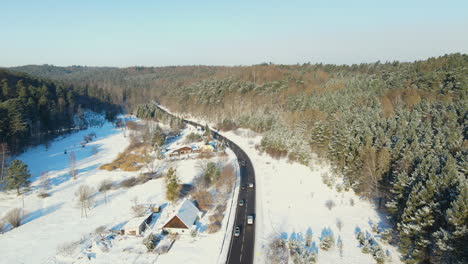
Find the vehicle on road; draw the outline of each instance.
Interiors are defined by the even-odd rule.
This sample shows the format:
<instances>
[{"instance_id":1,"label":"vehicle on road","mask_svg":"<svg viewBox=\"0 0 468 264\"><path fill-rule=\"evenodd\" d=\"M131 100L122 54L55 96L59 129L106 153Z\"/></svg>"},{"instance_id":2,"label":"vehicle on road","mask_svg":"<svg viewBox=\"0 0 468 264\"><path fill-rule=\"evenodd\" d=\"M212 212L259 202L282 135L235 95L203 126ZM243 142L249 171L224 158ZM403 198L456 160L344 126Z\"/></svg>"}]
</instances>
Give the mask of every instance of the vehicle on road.
<instances>
[{"instance_id":1,"label":"vehicle on road","mask_svg":"<svg viewBox=\"0 0 468 264\"><path fill-rule=\"evenodd\" d=\"M249 183L249 187L252 188L254 187L254 183L250 182L252 183Z\"/></svg>"},{"instance_id":2,"label":"vehicle on road","mask_svg":"<svg viewBox=\"0 0 468 264\"><path fill-rule=\"evenodd\" d=\"M240 234L240 226L237 226L235 229L234 236L238 237Z\"/></svg>"},{"instance_id":3,"label":"vehicle on road","mask_svg":"<svg viewBox=\"0 0 468 264\"><path fill-rule=\"evenodd\" d=\"M241 190L242 188L244 190L245 188L246 190L247 184L242 184L241 186Z\"/></svg>"},{"instance_id":4,"label":"vehicle on road","mask_svg":"<svg viewBox=\"0 0 468 264\"><path fill-rule=\"evenodd\" d=\"M248 215L247 222L247 224L252 225L254 221L254 219L253 215Z\"/></svg>"},{"instance_id":5,"label":"vehicle on road","mask_svg":"<svg viewBox=\"0 0 468 264\"><path fill-rule=\"evenodd\" d=\"M243 200L242 198L239 202L239 206L244 206L245 202L244 198Z\"/></svg>"}]
</instances>

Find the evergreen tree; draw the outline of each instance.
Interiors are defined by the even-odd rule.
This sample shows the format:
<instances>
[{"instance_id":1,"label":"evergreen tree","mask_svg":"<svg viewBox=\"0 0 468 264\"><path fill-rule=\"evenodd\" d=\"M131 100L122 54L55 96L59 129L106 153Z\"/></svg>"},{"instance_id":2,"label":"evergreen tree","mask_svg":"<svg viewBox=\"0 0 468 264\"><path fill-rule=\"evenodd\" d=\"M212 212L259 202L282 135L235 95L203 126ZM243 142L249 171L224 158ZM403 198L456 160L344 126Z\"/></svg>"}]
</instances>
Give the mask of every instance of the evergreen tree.
<instances>
[{"instance_id":1,"label":"evergreen tree","mask_svg":"<svg viewBox=\"0 0 468 264\"><path fill-rule=\"evenodd\" d=\"M26 164L19 160L13 160L7 170L7 174L5 178L6 186L7 188L11 189L15 189L17 190L17 194L20 195L20 189L29 186L29 178L31 175Z\"/></svg>"}]
</instances>

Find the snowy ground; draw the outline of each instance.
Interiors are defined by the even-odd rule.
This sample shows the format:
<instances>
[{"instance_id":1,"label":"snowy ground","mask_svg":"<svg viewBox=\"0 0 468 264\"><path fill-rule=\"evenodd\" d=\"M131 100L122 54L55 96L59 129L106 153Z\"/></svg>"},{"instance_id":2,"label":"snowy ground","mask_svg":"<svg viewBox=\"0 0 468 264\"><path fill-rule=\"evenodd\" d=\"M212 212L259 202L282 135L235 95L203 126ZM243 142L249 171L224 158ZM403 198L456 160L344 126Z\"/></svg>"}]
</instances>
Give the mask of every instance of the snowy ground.
<instances>
[{"instance_id":1,"label":"snowy ground","mask_svg":"<svg viewBox=\"0 0 468 264\"><path fill-rule=\"evenodd\" d=\"M291 163L284 159L273 159L269 155L260 153L255 147L261 140L261 135L246 129L239 129L224 133L220 133L239 145L249 156L254 166L256 177L256 235L254 263L271 263L267 258L268 244L274 237L291 238L303 240L307 234L312 234L314 244L308 250L316 250L318 254L317 264L345 263L349 264L376 263L371 254L362 253L362 248L356 238L357 230L365 233L367 238L374 238L389 256L385 263L402 263L397 248L385 242L376 231L388 230L386 216L379 213L373 204L357 195L352 190L339 192L334 188L330 188L323 182L322 177L324 173L334 177L336 181L333 185L340 182L340 177L333 174L329 163L313 160L310 167L295 163ZM336 245L328 251L319 248L321 233L330 233L329 229L333 233L335 240L341 239L343 244L343 255L341 256ZM202 119L185 114L183 117L201 124L209 124L212 128L215 125ZM329 199L336 205L330 210L324 205ZM340 230L336 224L338 220L342 222L342 226Z\"/></svg>"},{"instance_id":2,"label":"snowy ground","mask_svg":"<svg viewBox=\"0 0 468 264\"><path fill-rule=\"evenodd\" d=\"M324 184L321 177L323 173L333 174L327 164L314 164L312 168L295 163L273 159L266 154L260 154L255 148L262 138L249 130L240 129L232 132L222 133L241 147L246 151L253 163L256 175L257 206L256 229L255 263L269 263L265 257L268 243L274 236L280 236L285 238L296 237L305 237L307 233L312 233L316 247L319 247L321 233L326 228L330 228L334 234L337 241L339 235L343 242L343 256L341 257L336 246L329 251L325 251L318 248L318 263L376 263L371 255L362 253L355 235L357 228L374 236L384 249L390 252L392 263L400 263L398 253L395 248L379 240L378 235L372 232L373 224L385 229L385 221L384 216L379 215L371 203L362 199L351 191L338 192ZM337 205L330 210L325 206L326 200L332 200ZM342 220L343 226L340 231L336 224L337 219ZM355 202L351 206L351 200Z\"/></svg>"},{"instance_id":3,"label":"snowy ground","mask_svg":"<svg viewBox=\"0 0 468 264\"><path fill-rule=\"evenodd\" d=\"M229 217L224 217L222 230L214 234L207 234L205 230L208 219L202 218L199 224L199 234L196 238L188 237L177 240L168 254L158 256L152 253L147 253L142 243L142 237L118 236L111 241L112 246L108 252L102 252L94 246L69 257L57 256L57 248L67 243L78 241L84 237L88 237L97 227L104 226L117 229L133 217L130 210L135 196L140 203L149 203L163 205L163 212L153 224L153 232L157 232L157 227L166 220L164 210L170 210L171 206L165 198L164 179L151 180L143 184L126 189L122 188L108 192L108 202L105 203L103 194L96 192L94 196L95 204L87 218L81 218L75 195L77 188L84 183L96 189L99 183L106 178L117 183L128 177L137 176L140 172L107 171L97 169L101 165L110 162L129 145L129 138L120 130L116 129L108 122L101 127L94 127L56 140L47 148L41 146L33 148L18 157L28 165L33 177L30 191L22 197L18 197L13 191L0 193L0 217L12 208L21 207L24 201L25 216L20 227L13 229L8 226L0 236L0 263L152 263L157 259L157 263L223 263L225 258L224 231L228 229L226 241L230 239ZM196 168L197 160L191 159L182 159L170 162L164 161L159 165L165 168L174 167L182 183L191 183L198 172ZM39 188L38 174L48 170L52 181L51 196L46 198L38 198ZM75 152L79 173L76 180L70 179L68 171L69 162L68 155L64 154L64 149ZM79 144L85 135L94 131L98 138L82 148ZM182 144L185 135L195 129L190 127L183 131L183 135L166 147L172 149ZM234 154L228 150L228 156L223 158L213 158L214 162L223 159L236 165ZM230 204L236 205L236 200L229 200L226 214L231 213Z\"/></svg>"}]
</instances>

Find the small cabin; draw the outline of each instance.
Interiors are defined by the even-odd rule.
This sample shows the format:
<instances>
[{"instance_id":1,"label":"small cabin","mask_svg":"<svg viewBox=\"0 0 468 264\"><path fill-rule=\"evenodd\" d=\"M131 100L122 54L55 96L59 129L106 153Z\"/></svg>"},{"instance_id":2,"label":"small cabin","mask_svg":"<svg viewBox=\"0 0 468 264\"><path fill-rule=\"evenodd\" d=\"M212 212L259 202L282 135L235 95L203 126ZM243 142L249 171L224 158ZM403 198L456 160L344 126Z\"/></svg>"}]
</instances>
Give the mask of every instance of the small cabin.
<instances>
[{"instance_id":1,"label":"small cabin","mask_svg":"<svg viewBox=\"0 0 468 264\"><path fill-rule=\"evenodd\" d=\"M192 152L192 148L187 146L180 148L177 150L175 150L181 154L187 154Z\"/></svg>"},{"instance_id":2,"label":"small cabin","mask_svg":"<svg viewBox=\"0 0 468 264\"><path fill-rule=\"evenodd\" d=\"M201 213L197 207L190 200L186 199L180 206L176 212L164 225L162 229L170 233L185 234L190 234L195 228L195 223L200 217Z\"/></svg>"},{"instance_id":3,"label":"small cabin","mask_svg":"<svg viewBox=\"0 0 468 264\"><path fill-rule=\"evenodd\" d=\"M146 226L152 221L152 214L147 215L142 217L134 218L129 221L122 227L121 232L122 235L133 235L138 236L142 235L145 230L146 230Z\"/></svg>"}]
</instances>

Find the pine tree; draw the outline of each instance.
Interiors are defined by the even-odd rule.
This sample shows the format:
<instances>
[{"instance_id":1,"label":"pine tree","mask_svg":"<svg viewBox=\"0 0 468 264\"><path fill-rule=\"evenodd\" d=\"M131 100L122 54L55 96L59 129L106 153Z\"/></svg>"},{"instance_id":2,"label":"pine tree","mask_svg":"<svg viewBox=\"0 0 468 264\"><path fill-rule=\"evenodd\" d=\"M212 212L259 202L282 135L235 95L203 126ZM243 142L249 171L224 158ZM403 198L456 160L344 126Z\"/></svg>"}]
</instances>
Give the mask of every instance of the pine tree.
<instances>
[{"instance_id":1,"label":"pine tree","mask_svg":"<svg viewBox=\"0 0 468 264\"><path fill-rule=\"evenodd\" d=\"M172 168L169 168L169 169L166 176L166 197L168 200L173 202L176 201L179 196L180 189L179 180L176 174L176 170Z\"/></svg>"},{"instance_id":2,"label":"pine tree","mask_svg":"<svg viewBox=\"0 0 468 264\"><path fill-rule=\"evenodd\" d=\"M4 180L5 180L6 184L6 187L10 189L15 189L17 190L17 194L20 195L20 189L29 186L29 178L31 175L29 172L27 165L21 161L16 159L11 162L11 163L7 170L7 174Z\"/></svg>"}]
</instances>

